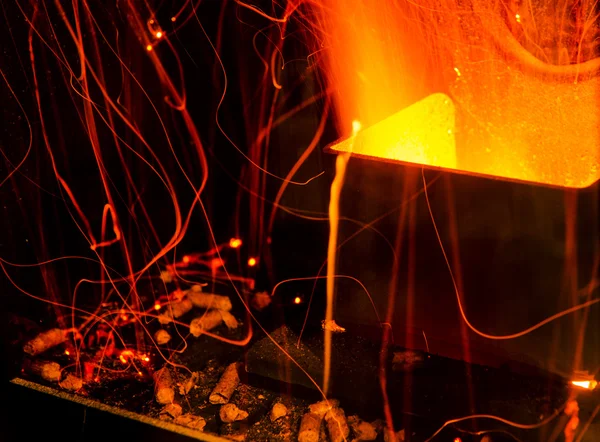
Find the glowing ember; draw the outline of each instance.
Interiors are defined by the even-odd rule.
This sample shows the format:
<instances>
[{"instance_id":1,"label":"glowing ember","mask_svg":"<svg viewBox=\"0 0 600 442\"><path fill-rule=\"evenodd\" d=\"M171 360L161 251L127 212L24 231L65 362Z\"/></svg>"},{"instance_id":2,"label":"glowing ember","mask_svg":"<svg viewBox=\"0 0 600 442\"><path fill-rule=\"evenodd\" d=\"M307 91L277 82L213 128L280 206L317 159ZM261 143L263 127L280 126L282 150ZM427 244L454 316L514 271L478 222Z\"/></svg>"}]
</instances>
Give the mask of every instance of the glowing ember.
<instances>
[{"instance_id":1,"label":"glowing ember","mask_svg":"<svg viewBox=\"0 0 600 442\"><path fill-rule=\"evenodd\" d=\"M163 37L163 33L161 31L157 31L155 35L157 39L159 39Z\"/></svg>"},{"instance_id":2,"label":"glowing ember","mask_svg":"<svg viewBox=\"0 0 600 442\"><path fill-rule=\"evenodd\" d=\"M153 50L153 49L152 45L148 44L146 47L146 50L149 52Z\"/></svg>"},{"instance_id":3,"label":"glowing ember","mask_svg":"<svg viewBox=\"0 0 600 442\"><path fill-rule=\"evenodd\" d=\"M297 296L297 297L294 298L294 302L295 304L299 304L303 301L302 300L301 298Z\"/></svg>"},{"instance_id":4,"label":"glowing ember","mask_svg":"<svg viewBox=\"0 0 600 442\"><path fill-rule=\"evenodd\" d=\"M241 239L236 238L232 238L229 243L229 246L234 249L241 247L242 243Z\"/></svg>"},{"instance_id":5,"label":"glowing ember","mask_svg":"<svg viewBox=\"0 0 600 442\"><path fill-rule=\"evenodd\" d=\"M252 257L248 259L248 265L249 267L253 267L256 266L257 262L257 259L253 257Z\"/></svg>"},{"instance_id":6,"label":"glowing ember","mask_svg":"<svg viewBox=\"0 0 600 442\"><path fill-rule=\"evenodd\" d=\"M573 385L580 388L591 390L595 389L597 385L597 381L593 380L584 380L576 381L574 380L570 382Z\"/></svg>"},{"instance_id":7,"label":"glowing ember","mask_svg":"<svg viewBox=\"0 0 600 442\"><path fill-rule=\"evenodd\" d=\"M155 310L159 310L161 309L161 305L159 303L155 303L154 308Z\"/></svg>"}]
</instances>

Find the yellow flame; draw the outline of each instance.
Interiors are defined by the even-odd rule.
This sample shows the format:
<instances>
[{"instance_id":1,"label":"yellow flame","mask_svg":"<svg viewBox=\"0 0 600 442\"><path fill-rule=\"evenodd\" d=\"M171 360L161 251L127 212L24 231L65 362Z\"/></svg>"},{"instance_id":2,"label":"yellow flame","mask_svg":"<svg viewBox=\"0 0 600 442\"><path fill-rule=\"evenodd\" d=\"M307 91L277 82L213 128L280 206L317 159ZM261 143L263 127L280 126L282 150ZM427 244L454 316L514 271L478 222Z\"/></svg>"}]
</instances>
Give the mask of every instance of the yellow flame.
<instances>
[{"instance_id":1,"label":"yellow flame","mask_svg":"<svg viewBox=\"0 0 600 442\"><path fill-rule=\"evenodd\" d=\"M593 380L575 380L571 381L572 385L585 389L592 390L597 386L597 381Z\"/></svg>"}]
</instances>

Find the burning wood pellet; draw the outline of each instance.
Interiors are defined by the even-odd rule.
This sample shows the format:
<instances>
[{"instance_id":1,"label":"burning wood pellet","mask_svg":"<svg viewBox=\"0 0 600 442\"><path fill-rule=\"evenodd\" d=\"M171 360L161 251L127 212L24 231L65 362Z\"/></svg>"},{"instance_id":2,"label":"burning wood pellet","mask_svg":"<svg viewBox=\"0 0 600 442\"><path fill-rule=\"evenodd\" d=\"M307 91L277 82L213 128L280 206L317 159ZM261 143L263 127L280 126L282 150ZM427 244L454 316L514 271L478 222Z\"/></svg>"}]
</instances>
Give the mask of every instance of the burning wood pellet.
<instances>
[{"instance_id":1,"label":"burning wood pellet","mask_svg":"<svg viewBox=\"0 0 600 442\"><path fill-rule=\"evenodd\" d=\"M301 420L299 432L298 437L298 442L318 442L319 440L320 431L321 423L323 418L321 415L311 412L304 414Z\"/></svg>"},{"instance_id":2,"label":"burning wood pellet","mask_svg":"<svg viewBox=\"0 0 600 442\"><path fill-rule=\"evenodd\" d=\"M178 382L179 392L182 395L187 395L196 384L199 378L199 374L198 372L194 372L191 376L184 381L179 383Z\"/></svg>"},{"instance_id":3,"label":"burning wood pellet","mask_svg":"<svg viewBox=\"0 0 600 442\"><path fill-rule=\"evenodd\" d=\"M32 356L40 354L66 341L67 337L68 331L57 328L40 333L33 339L25 344L23 348L24 352Z\"/></svg>"},{"instance_id":4,"label":"burning wood pellet","mask_svg":"<svg viewBox=\"0 0 600 442\"><path fill-rule=\"evenodd\" d=\"M187 413L182 415L175 418L174 423L188 427L199 431L203 431L204 427L206 426L206 422L204 418Z\"/></svg>"},{"instance_id":5,"label":"burning wood pellet","mask_svg":"<svg viewBox=\"0 0 600 442\"><path fill-rule=\"evenodd\" d=\"M161 324L166 324L170 323L174 319L178 318L189 312L193 306L191 301L187 298L180 301L171 303L165 306L165 312L159 315L158 319Z\"/></svg>"},{"instance_id":6,"label":"burning wood pellet","mask_svg":"<svg viewBox=\"0 0 600 442\"><path fill-rule=\"evenodd\" d=\"M159 415L160 419L165 420L170 420L175 419L182 415L182 407L178 404L172 403L167 405L161 410Z\"/></svg>"},{"instance_id":7,"label":"burning wood pellet","mask_svg":"<svg viewBox=\"0 0 600 442\"><path fill-rule=\"evenodd\" d=\"M229 311L232 309L232 305L231 301L229 297L215 294L200 292L202 291L194 291L192 288L188 293L188 297L191 301L194 306L197 307L207 309L215 309L225 311Z\"/></svg>"},{"instance_id":8,"label":"burning wood pellet","mask_svg":"<svg viewBox=\"0 0 600 442\"><path fill-rule=\"evenodd\" d=\"M154 373L155 389L155 395L156 401L160 404L168 404L173 402L175 396L175 392L173 386L173 382L171 374L168 368L166 366L159 370Z\"/></svg>"},{"instance_id":9,"label":"burning wood pellet","mask_svg":"<svg viewBox=\"0 0 600 442\"><path fill-rule=\"evenodd\" d=\"M323 320L322 323L322 329L331 331L334 333L341 333L346 331L347 330L343 327L339 326L335 321L336 320Z\"/></svg>"},{"instance_id":10,"label":"burning wood pellet","mask_svg":"<svg viewBox=\"0 0 600 442\"><path fill-rule=\"evenodd\" d=\"M221 314L223 322L224 322L228 329L236 329L239 325L238 321L237 320L232 314L227 311L221 311Z\"/></svg>"},{"instance_id":11,"label":"burning wood pellet","mask_svg":"<svg viewBox=\"0 0 600 442\"><path fill-rule=\"evenodd\" d=\"M163 329L159 329L154 335L154 339L155 339L158 345L164 345L168 343L171 339L171 335L167 331Z\"/></svg>"},{"instance_id":12,"label":"burning wood pellet","mask_svg":"<svg viewBox=\"0 0 600 442\"><path fill-rule=\"evenodd\" d=\"M287 407L283 404L279 402L275 403L270 412L270 420L273 422L287 415L288 411Z\"/></svg>"},{"instance_id":13,"label":"burning wood pellet","mask_svg":"<svg viewBox=\"0 0 600 442\"><path fill-rule=\"evenodd\" d=\"M252 308L258 311L261 311L268 307L272 301L271 296L266 292L258 292L253 295L250 302Z\"/></svg>"},{"instance_id":14,"label":"burning wood pellet","mask_svg":"<svg viewBox=\"0 0 600 442\"><path fill-rule=\"evenodd\" d=\"M76 391L80 390L83 386L83 381L81 378L71 374L68 374L64 380L63 380L59 383L60 387L70 391Z\"/></svg>"},{"instance_id":15,"label":"burning wood pellet","mask_svg":"<svg viewBox=\"0 0 600 442\"><path fill-rule=\"evenodd\" d=\"M309 407L309 411L320 416L320 417L324 417L327 412L334 408L339 407L339 401L334 399L330 399L311 404Z\"/></svg>"},{"instance_id":16,"label":"burning wood pellet","mask_svg":"<svg viewBox=\"0 0 600 442\"><path fill-rule=\"evenodd\" d=\"M215 387L209 397L209 402L213 404L227 404L239 383L239 378L236 363L231 363L226 369Z\"/></svg>"},{"instance_id":17,"label":"burning wood pellet","mask_svg":"<svg viewBox=\"0 0 600 442\"><path fill-rule=\"evenodd\" d=\"M205 331L209 331L214 328L221 324L223 317L221 311L217 310L210 310L202 316L195 319L191 321L190 326L190 332L193 336L198 337Z\"/></svg>"},{"instance_id":18,"label":"burning wood pellet","mask_svg":"<svg viewBox=\"0 0 600 442\"><path fill-rule=\"evenodd\" d=\"M61 377L61 368L59 364L55 362L44 361L38 360L40 361L34 361L31 363L30 370L32 373L42 378L47 381L54 382L60 381Z\"/></svg>"},{"instance_id":19,"label":"burning wood pellet","mask_svg":"<svg viewBox=\"0 0 600 442\"><path fill-rule=\"evenodd\" d=\"M241 410L234 404L229 403L222 406L220 410L219 414L221 421L225 423L229 423L237 421L246 419L248 416L248 412Z\"/></svg>"},{"instance_id":20,"label":"burning wood pellet","mask_svg":"<svg viewBox=\"0 0 600 442\"><path fill-rule=\"evenodd\" d=\"M328 411L325 415L325 419L329 436L331 442L341 442L346 440L349 435L350 431L343 409L336 407Z\"/></svg>"},{"instance_id":21,"label":"burning wood pellet","mask_svg":"<svg viewBox=\"0 0 600 442\"><path fill-rule=\"evenodd\" d=\"M405 433L404 429L401 430L397 432L392 432L387 429L384 432L384 442L404 442L405 440Z\"/></svg>"},{"instance_id":22,"label":"burning wood pellet","mask_svg":"<svg viewBox=\"0 0 600 442\"><path fill-rule=\"evenodd\" d=\"M355 437L354 441L358 442L363 441L372 441L377 438L378 434L376 426L368 422L362 420L357 416L349 416L347 420L354 433Z\"/></svg>"}]
</instances>

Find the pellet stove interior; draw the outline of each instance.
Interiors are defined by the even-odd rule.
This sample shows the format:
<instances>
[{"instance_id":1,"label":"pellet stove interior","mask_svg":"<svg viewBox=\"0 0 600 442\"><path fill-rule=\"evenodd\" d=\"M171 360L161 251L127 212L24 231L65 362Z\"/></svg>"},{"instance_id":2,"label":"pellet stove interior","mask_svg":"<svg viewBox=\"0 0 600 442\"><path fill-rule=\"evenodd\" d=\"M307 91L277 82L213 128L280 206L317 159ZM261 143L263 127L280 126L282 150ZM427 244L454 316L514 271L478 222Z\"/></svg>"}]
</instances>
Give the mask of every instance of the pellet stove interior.
<instances>
[{"instance_id":1,"label":"pellet stove interior","mask_svg":"<svg viewBox=\"0 0 600 442\"><path fill-rule=\"evenodd\" d=\"M0 30L6 49L0 60L7 127L0 146L6 165L0 180L4 235L0 242L4 349L11 397L59 397L35 413L53 416L43 428L49 433L82 428L62 435L62 440L129 440L142 432L86 430L86 410L99 410L98 421L109 423L111 413L143 424L147 438L264 441L594 441L600 439L598 372L600 367L598 297L598 199L597 64L592 2L559 2L568 15L551 15L550 2L427 1L425 6L408 1L236 2L130 2L16 3L1 6L10 25ZM3 428L17 427L5 440L28 439L28 400L16 401ZM64 421L71 403L84 409L81 420ZM561 23L561 38L547 35Z\"/></svg>"}]
</instances>

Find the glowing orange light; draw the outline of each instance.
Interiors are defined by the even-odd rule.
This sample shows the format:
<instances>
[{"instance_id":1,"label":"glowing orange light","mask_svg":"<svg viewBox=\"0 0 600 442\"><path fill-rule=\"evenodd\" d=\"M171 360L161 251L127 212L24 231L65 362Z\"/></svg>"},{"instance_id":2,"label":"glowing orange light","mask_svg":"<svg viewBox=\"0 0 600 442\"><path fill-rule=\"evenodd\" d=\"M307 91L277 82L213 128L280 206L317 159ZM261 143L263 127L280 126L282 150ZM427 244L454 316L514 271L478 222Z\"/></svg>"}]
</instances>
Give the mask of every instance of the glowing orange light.
<instances>
[{"instance_id":1,"label":"glowing orange light","mask_svg":"<svg viewBox=\"0 0 600 442\"><path fill-rule=\"evenodd\" d=\"M371 126L357 132L358 122L353 122L353 136L331 147L335 152L349 152L356 155L453 169L457 168L455 138L453 134L455 121L455 109L451 98L441 93L436 93Z\"/></svg>"},{"instance_id":2,"label":"glowing orange light","mask_svg":"<svg viewBox=\"0 0 600 442\"><path fill-rule=\"evenodd\" d=\"M69 356L70 354L69 350L65 350L65 355Z\"/></svg>"},{"instance_id":3,"label":"glowing orange light","mask_svg":"<svg viewBox=\"0 0 600 442\"><path fill-rule=\"evenodd\" d=\"M571 381L572 385L573 385L580 388L591 390L595 389L597 385L597 381L593 380L581 380L577 381L573 380L575 381Z\"/></svg>"},{"instance_id":4,"label":"glowing orange light","mask_svg":"<svg viewBox=\"0 0 600 442\"><path fill-rule=\"evenodd\" d=\"M126 364L127 362L126 358L125 358L122 353L119 357L119 358L123 364Z\"/></svg>"},{"instance_id":5,"label":"glowing orange light","mask_svg":"<svg viewBox=\"0 0 600 442\"><path fill-rule=\"evenodd\" d=\"M186 264L190 262L190 257L186 255L187 256L184 256L182 260L184 264L185 262Z\"/></svg>"},{"instance_id":6,"label":"glowing orange light","mask_svg":"<svg viewBox=\"0 0 600 442\"><path fill-rule=\"evenodd\" d=\"M461 438L457 437L455 438L454 438L453 442L462 442Z\"/></svg>"},{"instance_id":7,"label":"glowing orange light","mask_svg":"<svg viewBox=\"0 0 600 442\"><path fill-rule=\"evenodd\" d=\"M146 356L147 357L145 357L142 359L146 362L149 362L150 360L150 358Z\"/></svg>"},{"instance_id":8,"label":"glowing orange light","mask_svg":"<svg viewBox=\"0 0 600 442\"><path fill-rule=\"evenodd\" d=\"M300 297L295 297L294 299L294 303L296 304L300 304L302 300L301 299Z\"/></svg>"},{"instance_id":9,"label":"glowing orange light","mask_svg":"<svg viewBox=\"0 0 600 442\"><path fill-rule=\"evenodd\" d=\"M176 17L175 16L171 18L171 21L174 22L176 21Z\"/></svg>"},{"instance_id":10,"label":"glowing orange light","mask_svg":"<svg viewBox=\"0 0 600 442\"><path fill-rule=\"evenodd\" d=\"M211 268L216 270L224 265L224 261L220 258L213 258L210 263Z\"/></svg>"},{"instance_id":11,"label":"glowing orange light","mask_svg":"<svg viewBox=\"0 0 600 442\"><path fill-rule=\"evenodd\" d=\"M148 44L146 47L146 50L149 52L153 50L153 49L152 45Z\"/></svg>"},{"instance_id":12,"label":"glowing orange light","mask_svg":"<svg viewBox=\"0 0 600 442\"><path fill-rule=\"evenodd\" d=\"M140 375L141 377L142 373L141 371L140 371L138 371L138 375Z\"/></svg>"},{"instance_id":13,"label":"glowing orange light","mask_svg":"<svg viewBox=\"0 0 600 442\"><path fill-rule=\"evenodd\" d=\"M241 239L236 238L232 238L229 243L229 245L230 247L235 249L240 247L242 244L242 243Z\"/></svg>"},{"instance_id":14,"label":"glowing orange light","mask_svg":"<svg viewBox=\"0 0 600 442\"><path fill-rule=\"evenodd\" d=\"M159 32L156 32L155 37L159 39L162 38L163 34L161 31L157 31Z\"/></svg>"},{"instance_id":15,"label":"glowing orange light","mask_svg":"<svg viewBox=\"0 0 600 442\"><path fill-rule=\"evenodd\" d=\"M332 89L340 132L347 138L329 149L337 153L350 153L356 156L411 164L473 175L571 188L586 188L600 179L600 136L598 130L600 115L596 100L599 83L596 63L580 62L561 65L543 61L517 42L510 29L492 5L499 3L480 0L469 2L477 5L481 29L469 29L468 34L460 32L459 18L441 15L455 22L458 40L447 45L440 33L433 46L428 36L423 38L414 32L409 18L392 14L390 9L371 7L378 2L327 0L322 16L327 31L323 33L322 48L328 53L326 75ZM436 85L439 76L449 81L448 95L438 94L427 95L433 88L416 86L417 80L428 78ZM443 50L457 54L444 58L441 69L431 70L430 65L438 58L437 44ZM350 123L358 118L363 128L353 137ZM516 16L515 11L510 19L513 25L525 24L526 16ZM479 40L475 46L486 49L475 53L469 43L476 34ZM499 51L491 70L489 51ZM390 57L390 47L394 53L403 53L402 57ZM357 33L354 29L368 29L370 33ZM459 61L458 68L448 62Z\"/></svg>"},{"instance_id":16,"label":"glowing orange light","mask_svg":"<svg viewBox=\"0 0 600 442\"><path fill-rule=\"evenodd\" d=\"M154 308L155 310L159 310L161 309L161 305L159 303L155 303Z\"/></svg>"},{"instance_id":17,"label":"glowing orange light","mask_svg":"<svg viewBox=\"0 0 600 442\"><path fill-rule=\"evenodd\" d=\"M257 263L257 262L256 258L252 257L248 259L248 266L250 267L254 267Z\"/></svg>"}]
</instances>

